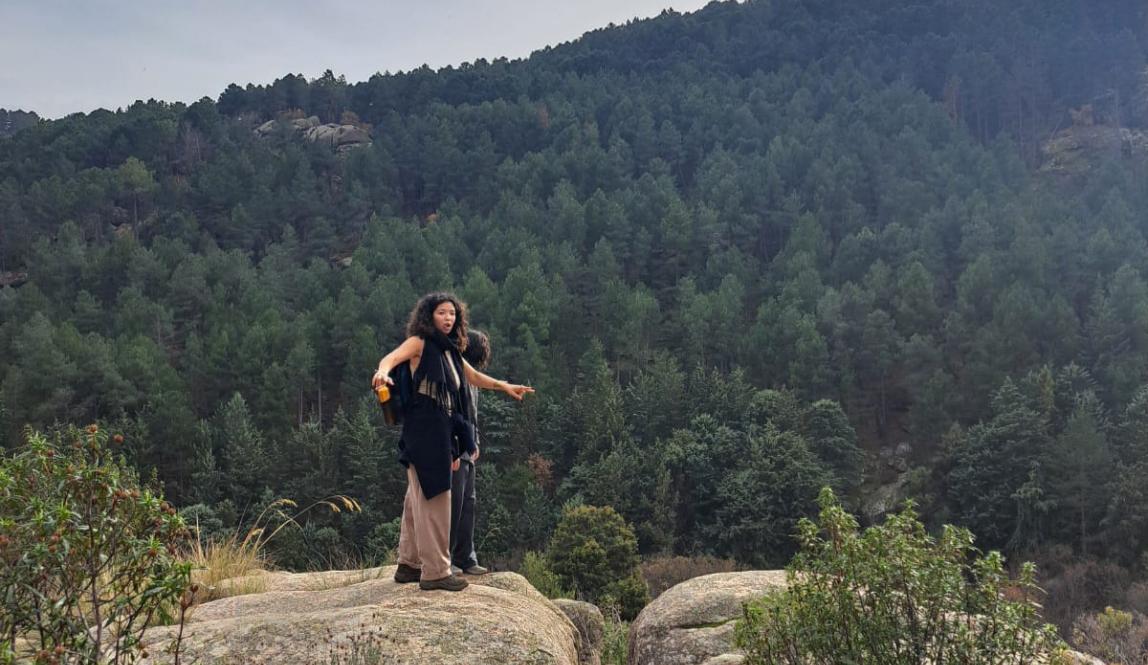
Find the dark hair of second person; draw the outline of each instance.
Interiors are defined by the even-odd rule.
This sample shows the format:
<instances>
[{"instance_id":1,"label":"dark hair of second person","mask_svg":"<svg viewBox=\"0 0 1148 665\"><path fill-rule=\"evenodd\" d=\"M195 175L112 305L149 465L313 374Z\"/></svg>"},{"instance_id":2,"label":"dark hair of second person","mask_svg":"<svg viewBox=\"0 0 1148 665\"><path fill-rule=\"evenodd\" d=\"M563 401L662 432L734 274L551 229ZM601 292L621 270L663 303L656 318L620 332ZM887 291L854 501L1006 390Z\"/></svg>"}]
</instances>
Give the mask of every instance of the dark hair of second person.
<instances>
[{"instance_id":1,"label":"dark hair of second person","mask_svg":"<svg viewBox=\"0 0 1148 665\"><path fill-rule=\"evenodd\" d=\"M478 369L485 369L489 363L491 355L491 350L488 336L482 330L467 330L467 342L464 350L462 354L464 359L472 366Z\"/></svg>"}]
</instances>

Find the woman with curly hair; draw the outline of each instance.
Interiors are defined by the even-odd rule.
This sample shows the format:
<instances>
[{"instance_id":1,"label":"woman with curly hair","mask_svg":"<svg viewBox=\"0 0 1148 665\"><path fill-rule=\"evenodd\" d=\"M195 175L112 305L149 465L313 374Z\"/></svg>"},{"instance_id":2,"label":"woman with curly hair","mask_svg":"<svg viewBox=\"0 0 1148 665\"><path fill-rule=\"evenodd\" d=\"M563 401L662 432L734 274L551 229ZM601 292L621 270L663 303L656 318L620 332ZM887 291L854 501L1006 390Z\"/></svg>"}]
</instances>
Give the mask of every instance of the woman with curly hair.
<instances>
[{"instance_id":1,"label":"woman with curly hair","mask_svg":"<svg viewBox=\"0 0 1148 665\"><path fill-rule=\"evenodd\" d=\"M458 591L467 587L467 581L451 573L450 541L452 472L458 469L460 453L475 453L474 425L469 419L470 412L468 384L481 389L499 390L518 400L533 391L531 387L496 380L474 369L462 356L468 340L465 307L453 294L438 292L422 297L412 311L406 329L407 339L382 359L372 380L373 386L394 385L389 374L398 365L409 361L413 380L413 395L409 405L405 405L400 443L400 460L407 469L408 484L401 523L395 581L401 583L418 581L421 589Z\"/></svg>"}]
</instances>

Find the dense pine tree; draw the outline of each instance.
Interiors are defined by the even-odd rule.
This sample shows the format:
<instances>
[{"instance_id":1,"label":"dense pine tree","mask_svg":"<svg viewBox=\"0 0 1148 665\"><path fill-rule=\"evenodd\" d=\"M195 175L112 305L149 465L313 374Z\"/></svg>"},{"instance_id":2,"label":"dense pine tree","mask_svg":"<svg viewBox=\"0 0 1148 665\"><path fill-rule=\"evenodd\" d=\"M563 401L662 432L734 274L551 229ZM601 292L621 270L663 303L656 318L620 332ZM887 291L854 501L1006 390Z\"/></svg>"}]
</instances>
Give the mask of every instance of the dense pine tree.
<instances>
[{"instance_id":1,"label":"dense pine tree","mask_svg":"<svg viewBox=\"0 0 1148 665\"><path fill-rule=\"evenodd\" d=\"M190 105L154 101L6 130L0 128L0 444L13 446L24 427L99 420L124 430L131 461L157 474L172 499L228 529L278 495L309 501L337 492L354 495L367 510L346 522L316 519L305 539L280 551L290 565L318 565L334 546L375 549L391 543L404 481L393 452L397 433L383 427L366 388L377 358L401 340L408 309L426 290L455 289L495 344L493 373L540 388L522 408L483 398L480 546L500 557L543 548L565 502L612 505L633 527L641 553L720 554L758 565L781 564L792 550L792 523L810 511L820 485L833 484L859 508L882 486L920 490L925 517L968 525L985 546L1027 551L1059 545L1133 566L1148 546L1145 448L1148 424L1148 181L1143 178L1148 20L1142 2L922 0L913 4L804 1L725 3L597 31L531 57L382 75L353 84L330 71L312 82L292 73L266 85L236 85ZM339 151L305 141L291 123L313 116L370 132L371 143ZM1055 138L1082 145L1075 171Z\"/></svg>"}]
</instances>

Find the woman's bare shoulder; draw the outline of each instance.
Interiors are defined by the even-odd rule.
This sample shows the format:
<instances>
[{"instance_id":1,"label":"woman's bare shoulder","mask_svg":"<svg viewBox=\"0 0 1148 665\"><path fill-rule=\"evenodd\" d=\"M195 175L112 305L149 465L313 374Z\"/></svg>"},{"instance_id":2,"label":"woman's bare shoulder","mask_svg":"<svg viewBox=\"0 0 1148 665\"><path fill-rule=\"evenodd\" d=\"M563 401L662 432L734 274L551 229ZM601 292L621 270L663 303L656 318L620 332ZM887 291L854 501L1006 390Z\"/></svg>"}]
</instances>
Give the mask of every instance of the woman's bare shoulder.
<instances>
[{"instance_id":1,"label":"woman's bare shoulder","mask_svg":"<svg viewBox=\"0 0 1148 665\"><path fill-rule=\"evenodd\" d=\"M411 348L416 348L420 350L424 347L425 342L423 338L419 336L408 336L401 346Z\"/></svg>"},{"instance_id":2,"label":"woman's bare shoulder","mask_svg":"<svg viewBox=\"0 0 1148 665\"><path fill-rule=\"evenodd\" d=\"M410 368L412 372L416 370L419 364L425 343L424 339L418 336L410 336L400 346L401 355L406 357L410 363Z\"/></svg>"}]
</instances>

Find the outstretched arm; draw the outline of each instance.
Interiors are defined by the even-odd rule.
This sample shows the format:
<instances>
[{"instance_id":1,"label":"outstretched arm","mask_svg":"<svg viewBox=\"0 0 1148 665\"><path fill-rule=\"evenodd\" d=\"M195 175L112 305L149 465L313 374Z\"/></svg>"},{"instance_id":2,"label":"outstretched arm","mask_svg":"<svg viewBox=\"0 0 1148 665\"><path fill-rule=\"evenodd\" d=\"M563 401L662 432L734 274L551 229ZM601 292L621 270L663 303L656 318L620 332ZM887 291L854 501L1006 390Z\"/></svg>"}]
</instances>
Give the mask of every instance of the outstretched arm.
<instances>
[{"instance_id":1,"label":"outstretched arm","mask_svg":"<svg viewBox=\"0 0 1148 665\"><path fill-rule=\"evenodd\" d=\"M525 394L531 393L535 392L533 388L525 385L511 384L507 382L495 379L473 368L468 362L464 360L464 367L467 380L470 384L483 389L498 390L504 392L517 400L522 400Z\"/></svg>"},{"instance_id":2,"label":"outstretched arm","mask_svg":"<svg viewBox=\"0 0 1148 665\"><path fill-rule=\"evenodd\" d=\"M377 388L381 384L394 385L388 375L395 366L420 356L423 350L424 340L419 337L413 336L407 338L402 344L381 359L377 370L372 379L372 385Z\"/></svg>"}]
</instances>

